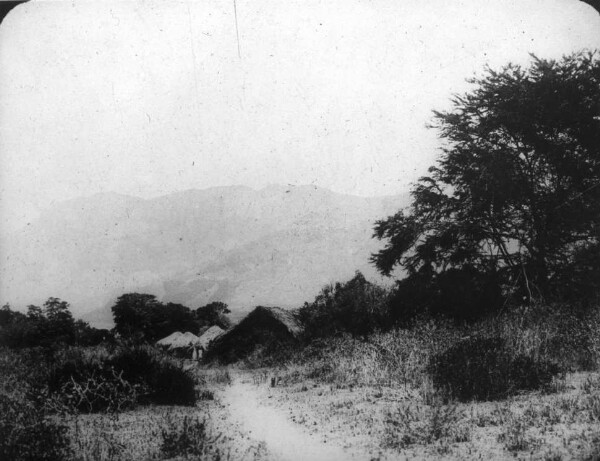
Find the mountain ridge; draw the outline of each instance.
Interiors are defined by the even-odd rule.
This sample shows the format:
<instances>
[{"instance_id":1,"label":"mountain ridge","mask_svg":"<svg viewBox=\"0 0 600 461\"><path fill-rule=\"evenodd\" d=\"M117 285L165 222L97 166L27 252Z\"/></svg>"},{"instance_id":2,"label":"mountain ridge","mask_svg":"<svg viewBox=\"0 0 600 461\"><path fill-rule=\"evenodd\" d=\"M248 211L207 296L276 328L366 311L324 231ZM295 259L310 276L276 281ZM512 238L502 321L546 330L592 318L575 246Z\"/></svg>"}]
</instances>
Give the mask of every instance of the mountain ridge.
<instances>
[{"instance_id":1,"label":"mountain ridge","mask_svg":"<svg viewBox=\"0 0 600 461\"><path fill-rule=\"evenodd\" d=\"M312 299L324 284L351 276L357 269L374 279L381 279L368 262L369 255L380 247L372 237L374 221L394 213L408 203L407 196L361 197L337 193L315 186L283 186L273 185L257 190L244 186L227 186L205 189L191 189L148 199L114 193L100 193L59 203L44 212L20 233L2 237L2 254L0 286L1 302L16 304L42 303L50 295L69 301L76 316L86 316L107 308L122 292L149 291L166 301L179 302L193 308L214 300L228 302L237 316L259 303L292 307Z\"/></svg>"}]
</instances>

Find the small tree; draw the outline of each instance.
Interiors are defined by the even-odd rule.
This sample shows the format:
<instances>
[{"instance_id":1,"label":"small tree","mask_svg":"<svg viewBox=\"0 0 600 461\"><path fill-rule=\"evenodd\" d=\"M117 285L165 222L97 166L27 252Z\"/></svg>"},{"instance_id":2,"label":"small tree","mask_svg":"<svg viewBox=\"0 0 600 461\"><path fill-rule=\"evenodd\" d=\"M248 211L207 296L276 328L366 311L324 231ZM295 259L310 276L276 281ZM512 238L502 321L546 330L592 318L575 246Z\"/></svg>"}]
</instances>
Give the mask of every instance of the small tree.
<instances>
[{"instance_id":1,"label":"small tree","mask_svg":"<svg viewBox=\"0 0 600 461\"><path fill-rule=\"evenodd\" d=\"M151 323L150 318L152 308L159 303L155 296L149 294L129 293L123 295L118 298L116 304L111 308L115 324L114 331L123 337L136 340L144 340Z\"/></svg>"},{"instance_id":2,"label":"small tree","mask_svg":"<svg viewBox=\"0 0 600 461\"><path fill-rule=\"evenodd\" d=\"M362 273L357 271L354 277L345 283L325 286L320 293L311 304L306 303L300 310L300 317L304 324L307 335L313 337L321 337L344 333L350 333L356 335L365 335L377 329L386 328L388 321L387 300L388 294L386 290L366 280Z\"/></svg>"},{"instance_id":3,"label":"small tree","mask_svg":"<svg viewBox=\"0 0 600 461\"><path fill-rule=\"evenodd\" d=\"M47 344L57 343L74 344L75 340L75 321L69 309L69 304L57 298L51 297L43 304L43 313L45 321L40 329L40 333L46 340Z\"/></svg>"},{"instance_id":4,"label":"small tree","mask_svg":"<svg viewBox=\"0 0 600 461\"><path fill-rule=\"evenodd\" d=\"M115 324L114 331L124 337L139 342L144 341L153 342L166 336L176 331L189 331L197 334L199 326L192 311L187 307L180 304L172 303L162 304L154 295L146 294L131 293L120 296L112 309Z\"/></svg>"},{"instance_id":5,"label":"small tree","mask_svg":"<svg viewBox=\"0 0 600 461\"><path fill-rule=\"evenodd\" d=\"M198 308L195 312L196 317L201 326L206 327L216 325L226 330L232 324L226 314L231 313L226 303L216 301L218 302L212 302L204 306Z\"/></svg>"},{"instance_id":6,"label":"small tree","mask_svg":"<svg viewBox=\"0 0 600 461\"><path fill-rule=\"evenodd\" d=\"M500 279L506 284L520 288L527 297L547 298L564 294L564 287L553 284L566 272L586 270L577 254L594 251L600 243L600 80L600 61L595 53L578 53L556 61L534 58L530 68L510 64L499 71L487 70L483 77L470 80L475 89L464 95L454 97L452 111L435 113L435 128L439 129L444 145L439 161L412 189L412 207L376 223L374 236L387 242L385 248L372 256L372 260L381 273L389 275L396 266L404 268L410 277L425 276L432 280L450 269L471 271ZM598 270L600 261L587 262Z\"/></svg>"}]
</instances>

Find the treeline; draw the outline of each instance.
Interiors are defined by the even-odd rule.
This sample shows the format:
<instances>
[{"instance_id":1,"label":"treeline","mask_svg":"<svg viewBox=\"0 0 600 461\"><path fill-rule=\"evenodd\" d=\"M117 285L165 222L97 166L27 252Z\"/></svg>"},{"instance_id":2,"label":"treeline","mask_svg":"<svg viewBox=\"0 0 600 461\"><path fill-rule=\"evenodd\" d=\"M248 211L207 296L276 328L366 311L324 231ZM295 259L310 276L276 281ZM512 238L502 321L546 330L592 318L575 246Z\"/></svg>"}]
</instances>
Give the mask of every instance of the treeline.
<instances>
[{"instance_id":1,"label":"treeline","mask_svg":"<svg viewBox=\"0 0 600 461\"><path fill-rule=\"evenodd\" d=\"M194 310L178 304L159 302L153 295L130 293L120 297L112 308L116 326L111 330L97 330L83 321L74 319L68 303L57 298L50 298L41 306L30 305L26 313L18 312L6 305L0 309L0 347L0 401L0 459L72 459L77 435L59 416L87 413L107 413L112 415L144 405L194 405L200 396L211 397L199 375L183 369L180 363L167 353L148 344L177 330L199 332L208 325L228 325L227 306L222 303L212 303Z\"/></svg>"},{"instance_id":2,"label":"treeline","mask_svg":"<svg viewBox=\"0 0 600 461\"><path fill-rule=\"evenodd\" d=\"M42 306L29 305L26 313L15 311L7 304L0 308L0 345L13 348L67 346L92 346L111 339L112 335L109 330L92 328L86 321L74 319L67 302L51 296Z\"/></svg>"},{"instance_id":3,"label":"treeline","mask_svg":"<svg viewBox=\"0 0 600 461\"><path fill-rule=\"evenodd\" d=\"M119 297L115 305L111 308L115 324L114 332L123 338L127 338L135 342L147 342L152 343L167 336L176 331L198 334L214 324L226 330L230 325L230 321L227 315L230 311L225 303L219 302L212 302L195 310L183 305L169 302L165 303L158 301L155 296L150 294L128 293Z\"/></svg>"},{"instance_id":4,"label":"treeline","mask_svg":"<svg viewBox=\"0 0 600 461\"><path fill-rule=\"evenodd\" d=\"M0 308L0 345L12 348L77 346L93 346L105 342L114 342L117 338L138 344L152 343L177 331L198 334L214 324L226 330L231 325L227 315L230 311L225 303L213 302L195 309L176 303L165 303L158 301L153 294L128 293L119 297L112 309L115 326L112 330L94 328L82 320L75 320L71 312L69 303L54 297L49 298L42 306L29 305L25 313L14 310L7 304Z\"/></svg>"}]
</instances>

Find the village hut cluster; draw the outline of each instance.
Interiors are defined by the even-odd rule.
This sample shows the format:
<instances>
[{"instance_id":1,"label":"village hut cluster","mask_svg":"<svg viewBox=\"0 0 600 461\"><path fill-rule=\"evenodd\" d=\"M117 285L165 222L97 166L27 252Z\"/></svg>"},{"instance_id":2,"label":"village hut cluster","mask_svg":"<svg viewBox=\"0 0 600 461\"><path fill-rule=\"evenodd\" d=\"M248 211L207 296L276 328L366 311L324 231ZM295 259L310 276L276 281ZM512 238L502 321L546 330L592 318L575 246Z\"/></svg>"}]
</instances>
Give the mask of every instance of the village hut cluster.
<instances>
[{"instance_id":1,"label":"village hut cluster","mask_svg":"<svg viewBox=\"0 0 600 461\"><path fill-rule=\"evenodd\" d=\"M293 343L299 339L303 331L302 325L293 312L287 311L282 308L258 306L236 325L226 331L215 325L205 330L198 336L190 332L176 332L160 340L155 344L182 358L196 360L214 360L224 363L231 363L247 357L259 348L266 348L285 343Z\"/></svg>"},{"instance_id":2,"label":"village hut cluster","mask_svg":"<svg viewBox=\"0 0 600 461\"><path fill-rule=\"evenodd\" d=\"M176 332L156 342L157 345L171 352L175 355L182 358L190 358L193 360L200 360L209 347L211 342L216 338L223 334L224 330L215 325L207 329L199 336L189 332Z\"/></svg>"}]
</instances>

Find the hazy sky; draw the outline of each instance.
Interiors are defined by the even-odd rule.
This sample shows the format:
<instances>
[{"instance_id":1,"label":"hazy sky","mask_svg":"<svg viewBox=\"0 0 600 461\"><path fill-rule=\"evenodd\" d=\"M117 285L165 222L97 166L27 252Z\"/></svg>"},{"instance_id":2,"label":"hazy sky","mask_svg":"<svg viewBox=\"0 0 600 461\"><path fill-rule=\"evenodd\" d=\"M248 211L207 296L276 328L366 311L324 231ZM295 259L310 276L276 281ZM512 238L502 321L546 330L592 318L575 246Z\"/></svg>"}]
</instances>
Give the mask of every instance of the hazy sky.
<instances>
[{"instance_id":1,"label":"hazy sky","mask_svg":"<svg viewBox=\"0 0 600 461\"><path fill-rule=\"evenodd\" d=\"M541 57L556 57L583 48L600 48L600 14L577 0L454 0L288 1L236 0L232 0L111 2L74 0L31 2L12 10L0 29L0 225L11 228L32 218L38 210L60 200L107 191L150 197L183 189L242 184L257 188L273 183L312 184L362 196L402 193L433 161L438 143L435 132L426 128L432 109L447 109L450 95L467 89L465 79L481 72L486 63L496 68L510 61L526 64L530 51Z\"/></svg>"}]
</instances>

